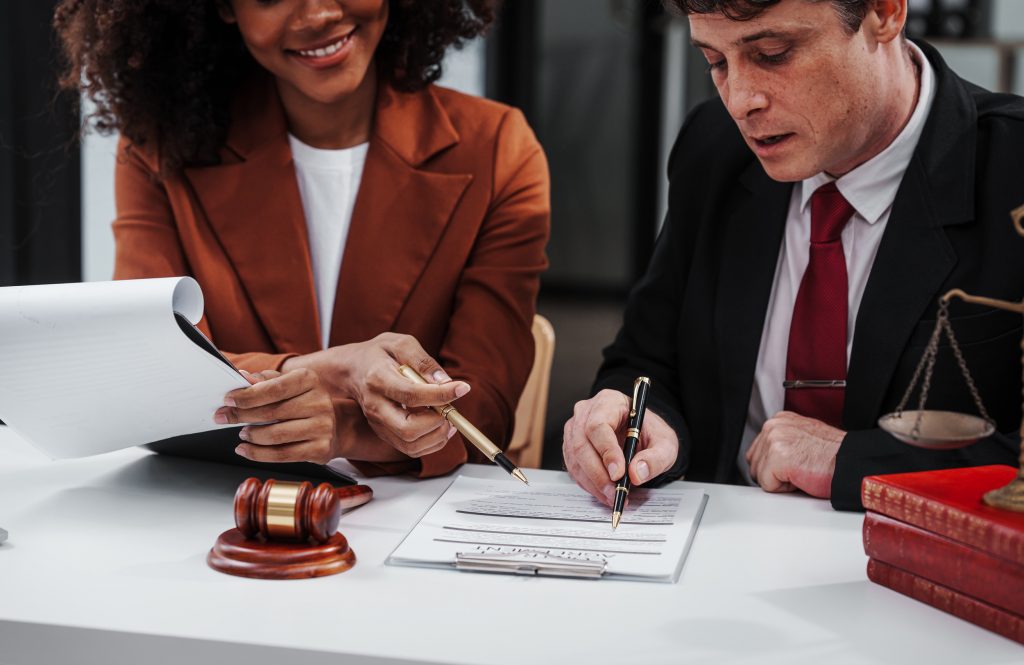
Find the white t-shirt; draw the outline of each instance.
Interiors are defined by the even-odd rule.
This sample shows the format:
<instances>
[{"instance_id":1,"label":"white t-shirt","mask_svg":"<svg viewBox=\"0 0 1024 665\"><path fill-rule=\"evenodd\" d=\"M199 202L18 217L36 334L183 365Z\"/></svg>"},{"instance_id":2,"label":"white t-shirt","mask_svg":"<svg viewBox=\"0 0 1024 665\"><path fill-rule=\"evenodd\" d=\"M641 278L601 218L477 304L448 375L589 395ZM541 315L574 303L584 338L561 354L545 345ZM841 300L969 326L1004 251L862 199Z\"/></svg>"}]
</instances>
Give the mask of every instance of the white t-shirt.
<instances>
[{"instance_id":1,"label":"white t-shirt","mask_svg":"<svg viewBox=\"0 0 1024 665\"><path fill-rule=\"evenodd\" d=\"M298 185L306 220L323 347L328 347L337 286L346 240L367 154L368 143L345 149L320 149L308 146L289 134L289 141L294 161Z\"/></svg>"}]
</instances>

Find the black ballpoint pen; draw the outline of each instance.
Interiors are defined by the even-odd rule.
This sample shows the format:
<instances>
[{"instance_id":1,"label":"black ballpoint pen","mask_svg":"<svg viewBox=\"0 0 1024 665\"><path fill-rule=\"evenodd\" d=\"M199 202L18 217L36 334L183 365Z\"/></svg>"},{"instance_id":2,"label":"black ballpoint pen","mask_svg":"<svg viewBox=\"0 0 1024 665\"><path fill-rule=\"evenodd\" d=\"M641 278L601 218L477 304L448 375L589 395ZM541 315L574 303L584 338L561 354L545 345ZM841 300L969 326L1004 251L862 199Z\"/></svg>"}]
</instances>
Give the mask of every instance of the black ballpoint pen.
<instances>
[{"instance_id":1,"label":"black ballpoint pen","mask_svg":"<svg viewBox=\"0 0 1024 665\"><path fill-rule=\"evenodd\" d=\"M613 504L612 521L612 528L617 529L631 486L629 478L629 466L636 452L646 408L647 396L651 380L647 377L638 377L635 381L624 446L625 468L622 478L617 482Z\"/></svg>"}]
</instances>

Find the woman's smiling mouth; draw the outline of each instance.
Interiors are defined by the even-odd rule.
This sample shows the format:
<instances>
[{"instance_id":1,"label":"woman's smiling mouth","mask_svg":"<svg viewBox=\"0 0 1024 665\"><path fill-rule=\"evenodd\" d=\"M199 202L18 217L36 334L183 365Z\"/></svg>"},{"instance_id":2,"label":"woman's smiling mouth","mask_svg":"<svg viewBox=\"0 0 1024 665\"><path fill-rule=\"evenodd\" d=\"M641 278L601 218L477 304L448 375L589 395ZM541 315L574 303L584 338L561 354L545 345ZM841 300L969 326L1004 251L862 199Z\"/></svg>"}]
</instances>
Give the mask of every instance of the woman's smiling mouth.
<instances>
[{"instance_id":1,"label":"woman's smiling mouth","mask_svg":"<svg viewBox=\"0 0 1024 665\"><path fill-rule=\"evenodd\" d=\"M333 66L345 59L351 50L352 39L358 28L354 28L346 34L338 38L334 38L330 41L317 44L301 49L287 49L286 52L304 64L316 68L321 68Z\"/></svg>"}]
</instances>

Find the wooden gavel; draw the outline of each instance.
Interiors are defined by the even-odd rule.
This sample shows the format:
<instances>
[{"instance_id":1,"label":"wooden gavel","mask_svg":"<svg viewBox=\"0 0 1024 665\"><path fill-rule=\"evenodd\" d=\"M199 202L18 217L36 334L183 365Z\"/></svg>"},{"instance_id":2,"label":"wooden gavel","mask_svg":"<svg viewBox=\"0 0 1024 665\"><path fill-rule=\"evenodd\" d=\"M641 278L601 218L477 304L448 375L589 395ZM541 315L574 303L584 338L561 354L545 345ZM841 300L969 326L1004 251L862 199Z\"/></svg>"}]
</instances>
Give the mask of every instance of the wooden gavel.
<instances>
[{"instance_id":1,"label":"wooden gavel","mask_svg":"<svg viewBox=\"0 0 1024 665\"><path fill-rule=\"evenodd\" d=\"M234 512L236 528L248 539L259 538L274 541L311 541L324 544L336 533L342 511L364 504L372 498L372 489L364 484L337 488L325 482L315 487L309 482L287 482L270 479L264 482L256 478L247 478L237 489L234 500Z\"/></svg>"}]
</instances>

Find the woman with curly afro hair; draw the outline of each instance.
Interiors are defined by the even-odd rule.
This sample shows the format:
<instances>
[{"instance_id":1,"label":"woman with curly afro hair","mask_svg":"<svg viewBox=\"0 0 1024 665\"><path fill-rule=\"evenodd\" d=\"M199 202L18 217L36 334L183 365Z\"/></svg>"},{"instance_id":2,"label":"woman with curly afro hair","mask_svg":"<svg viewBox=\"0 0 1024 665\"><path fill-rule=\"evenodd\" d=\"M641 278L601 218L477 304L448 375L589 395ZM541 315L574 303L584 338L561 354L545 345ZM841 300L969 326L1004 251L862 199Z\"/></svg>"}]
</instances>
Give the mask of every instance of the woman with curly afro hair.
<instances>
[{"instance_id":1,"label":"woman with curly afro hair","mask_svg":"<svg viewBox=\"0 0 1024 665\"><path fill-rule=\"evenodd\" d=\"M441 417L425 407L458 400L459 410L500 445L510 437L516 404L534 360L531 327L549 229L549 186L545 156L520 111L434 85L446 50L482 34L494 19L495 3L484 0L62 0L54 19L68 61L61 82L95 101L94 126L121 133L115 179L115 279L191 275L202 285L207 301L203 330L236 366L266 379L266 390L216 411L216 422L281 422L243 428L239 454L260 461L315 461L345 457L367 474L411 471L426 476L446 473L468 459L482 460ZM333 400L334 436L311 440L308 424L318 419L309 397L311 373ZM431 383L419 387L395 372L401 362L417 368Z\"/></svg>"}]
</instances>

